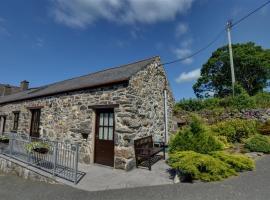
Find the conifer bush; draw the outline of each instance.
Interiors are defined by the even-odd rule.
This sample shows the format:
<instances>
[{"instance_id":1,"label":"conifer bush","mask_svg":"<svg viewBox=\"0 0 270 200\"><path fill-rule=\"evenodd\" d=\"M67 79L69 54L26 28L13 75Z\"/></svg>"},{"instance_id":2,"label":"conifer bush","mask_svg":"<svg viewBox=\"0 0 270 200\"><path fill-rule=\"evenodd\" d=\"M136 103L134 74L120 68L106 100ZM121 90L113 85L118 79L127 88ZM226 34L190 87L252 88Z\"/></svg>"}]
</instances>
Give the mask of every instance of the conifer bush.
<instances>
[{"instance_id":1,"label":"conifer bush","mask_svg":"<svg viewBox=\"0 0 270 200\"><path fill-rule=\"evenodd\" d=\"M270 153L270 140L268 136L260 135L256 135L246 140L245 144L245 148L253 152L257 152Z\"/></svg>"},{"instance_id":2,"label":"conifer bush","mask_svg":"<svg viewBox=\"0 0 270 200\"><path fill-rule=\"evenodd\" d=\"M212 125L212 131L218 135L227 137L228 142L234 143L241 142L239 143L243 142L243 140L248 138L254 135L258 132L257 127L257 122L253 120L234 119L230 119L225 121L224 121L216 123L217 124Z\"/></svg>"},{"instance_id":3,"label":"conifer bush","mask_svg":"<svg viewBox=\"0 0 270 200\"><path fill-rule=\"evenodd\" d=\"M202 154L191 151L183 151L181 152L176 152L170 155L170 158L168 159L168 163L173 169L181 171L181 173L185 176L189 176L194 180L200 180L208 182L211 181L219 181L223 179L227 178L231 176L237 175L237 172L232 168L230 168L230 165L222 161L211 156L206 154Z\"/></svg>"},{"instance_id":4,"label":"conifer bush","mask_svg":"<svg viewBox=\"0 0 270 200\"><path fill-rule=\"evenodd\" d=\"M202 121L199 117L193 115L192 120L190 126L183 129L178 132L171 140L169 144L169 152L171 153L177 151L194 151L200 153L204 153L206 154L210 152L215 151L221 150L224 148L224 144L220 141Z\"/></svg>"},{"instance_id":5,"label":"conifer bush","mask_svg":"<svg viewBox=\"0 0 270 200\"><path fill-rule=\"evenodd\" d=\"M231 154L227 152L219 151L217 152L212 152L210 155L215 158L220 160L226 163L237 172L248 171L252 170L255 168L255 164L253 160L250 158L244 155L240 154Z\"/></svg>"}]
</instances>

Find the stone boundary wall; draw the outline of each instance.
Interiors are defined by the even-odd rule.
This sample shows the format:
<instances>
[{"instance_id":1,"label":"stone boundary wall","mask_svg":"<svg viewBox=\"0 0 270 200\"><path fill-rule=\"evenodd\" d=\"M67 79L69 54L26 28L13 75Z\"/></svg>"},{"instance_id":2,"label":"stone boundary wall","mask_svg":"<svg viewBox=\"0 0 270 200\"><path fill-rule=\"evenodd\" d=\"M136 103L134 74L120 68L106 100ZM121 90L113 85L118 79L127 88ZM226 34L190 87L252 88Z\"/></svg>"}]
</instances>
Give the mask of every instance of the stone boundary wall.
<instances>
[{"instance_id":1,"label":"stone boundary wall","mask_svg":"<svg viewBox=\"0 0 270 200\"><path fill-rule=\"evenodd\" d=\"M18 161L11 158L5 157L7 156L0 155L0 172L7 174L15 175L23 178L26 179L34 181L40 181L53 184L57 184L58 183L53 177L49 177L52 175L44 175L47 173L34 168L24 163Z\"/></svg>"}]
</instances>

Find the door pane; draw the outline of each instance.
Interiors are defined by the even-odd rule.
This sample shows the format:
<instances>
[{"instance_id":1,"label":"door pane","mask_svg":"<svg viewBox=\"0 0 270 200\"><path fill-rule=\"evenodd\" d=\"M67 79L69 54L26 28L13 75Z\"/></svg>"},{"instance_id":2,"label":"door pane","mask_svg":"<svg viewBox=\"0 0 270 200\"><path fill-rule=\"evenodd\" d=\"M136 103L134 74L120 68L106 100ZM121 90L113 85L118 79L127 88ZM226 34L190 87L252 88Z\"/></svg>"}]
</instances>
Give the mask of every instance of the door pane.
<instances>
[{"instance_id":1,"label":"door pane","mask_svg":"<svg viewBox=\"0 0 270 200\"><path fill-rule=\"evenodd\" d=\"M113 127L109 127L109 129L108 140L113 140Z\"/></svg>"},{"instance_id":2,"label":"door pane","mask_svg":"<svg viewBox=\"0 0 270 200\"><path fill-rule=\"evenodd\" d=\"M108 113L104 113L104 126L108 126Z\"/></svg>"},{"instance_id":3,"label":"door pane","mask_svg":"<svg viewBox=\"0 0 270 200\"><path fill-rule=\"evenodd\" d=\"M103 139L106 140L108 139L108 127L104 127L104 134Z\"/></svg>"},{"instance_id":4,"label":"door pane","mask_svg":"<svg viewBox=\"0 0 270 200\"><path fill-rule=\"evenodd\" d=\"M109 126L113 126L113 113L110 113L109 120Z\"/></svg>"},{"instance_id":5,"label":"door pane","mask_svg":"<svg viewBox=\"0 0 270 200\"><path fill-rule=\"evenodd\" d=\"M101 126L103 126L103 113L100 113L100 117L99 124Z\"/></svg>"},{"instance_id":6,"label":"door pane","mask_svg":"<svg viewBox=\"0 0 270 200\"><path fill-rule=\"evenodd\" d=\"M99 127L99 139L101 139L102 141L103 137L103 127Z\"/></svg>"}]
</instances>

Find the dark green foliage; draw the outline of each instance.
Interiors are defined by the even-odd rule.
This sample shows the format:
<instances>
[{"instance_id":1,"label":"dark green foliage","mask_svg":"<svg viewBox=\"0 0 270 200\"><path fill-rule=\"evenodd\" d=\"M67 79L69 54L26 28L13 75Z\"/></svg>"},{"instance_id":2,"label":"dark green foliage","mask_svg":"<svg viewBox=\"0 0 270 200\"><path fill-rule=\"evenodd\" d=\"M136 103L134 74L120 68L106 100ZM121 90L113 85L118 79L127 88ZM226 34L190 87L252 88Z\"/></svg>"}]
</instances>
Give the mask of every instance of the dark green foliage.
<instances>
[{"instance_id":1,"label":"dark green foliage","mask_svg":"<svg viewBox=\"0 0 270 200\"><path fill-rule=\"evenodd\" d=\"M253 160L249 158L248 157L241 154L231 154L226 152L220 151L216 152L212 152L210 155L228 164L232 168L236 171L238 172L245 171L249 171L254 169L255 168L255 164Z\"/></svg>"},{"instance_id":2,"label":"dark green foliage","mask_svg":"<svg viewBox=\"0 0 270 200\"><path fill-rule=\"evenodd\" d=\"M189 150L201 153L208 153L208 152L220 150L224 148L224 144L215 137L202 121L197 117L192 116L192 120L190 126L185 128L184 129L179 131L171 140L169 146L169 152L182 151L187 151Z\"/></svg>"},{"instance_id":3,"label":"dark green foliage","mask_svg":"<svg viewBox=\"0 0 270 200\"><path fill-rule=\"evenodd\" d=\"M174 169L182 171L184 175L188 175L192 177L192 179L196 180L209 181L218 181L229 177L237 174L235 170L230 168L230 166L224 162L218 159L216 159L209 155L197 153L192 151L184 151L180 152L176 152L170 155L170 157L168 160L168 164Z\"/></svg>"},{"instance_id":4,"label":"dark green foliage","mask_svg":"<svg viewBox=\"0 0 270 200\"><path fill-rule=\"evenodd\" d=\"M189 100L184 99L177 102L175 106L175 110L194 111L208 110L219 109L235 109L240 110L244 109L261 108L269 108L270 106L270 93L267 92L259 93L254 96L250 97L246 92L242 92L234 97L234 98L230 96L223 98L219 98L197 99L187 99Z\"/></svg>"},{"instance_id":5,"label":"dark green foliage","mask_svg":"<svg viewBox=\"0 0 270 200\"><path fill-rule=\"evenodd\" d=\"M218 135L227 137L227 140L232 143L241 142L245 139L256 134L257 132L257 125L256 121L252 120L232 119L224 121L220 122L219 122L212 126L211 128L214 133Z\"/></svg>"},{"instance_id":6,"label":"dark green foliage","mask_svg":"<svg viewBox=\"0 0 270 200\"><path fill-rule=\"evenodd\" d=\"M246 148L253 152L257 152L270 153L270 140L268 136L258 135L257 135L248 139L245 143L245 148Z\"/></svg>"},{"instance_id":7,"label":"dark green foliage","mask_svg":"<svg viewBox=\"0 0 270 200\"><path fill-rule=\"evenodd\" d=\"M252 96L261 91L268 86L267 80L268 82L270 75L270 50L263 49L262 47L258 46L251 42L243 44L237 44L233 45L234 57L235 70L236 80L248 93L248 94ZM203 66L201 70L201 76L193 86L194 91L197 97L209 97L213 92L215 97L223 97L227 96L232 93L231 86L231 80L230 61L229 57L228 46L226 45L216 50L209 59Z\"/></svg>"},{"instance_id":8,"label":"dark green foliage","mask_svg":"<svg viewBox=\"0 0 270 200\"><path fill-rule=\"evenodd\" d=\"M251 108L256 108L256 103L253 98L251 98L247 93L243 93L234 97L230 96L226 97L227 98L220 99L219 106L220 106L224 108L230 108L239 110Z\"/></svg>"},{"instance_id":9,"label":"dark green foliage","mask_svg":"<svg viewBox=\"0 0 270 200\"><path fill-rule=\"evenodd\" d=\"M184 99L175 104L176 109L179 108L186 111L199 111L204 109L208 109L215 108L219 106L220 99L216 98L210 98L208 99Z\"/></svg>"}]
</instances>

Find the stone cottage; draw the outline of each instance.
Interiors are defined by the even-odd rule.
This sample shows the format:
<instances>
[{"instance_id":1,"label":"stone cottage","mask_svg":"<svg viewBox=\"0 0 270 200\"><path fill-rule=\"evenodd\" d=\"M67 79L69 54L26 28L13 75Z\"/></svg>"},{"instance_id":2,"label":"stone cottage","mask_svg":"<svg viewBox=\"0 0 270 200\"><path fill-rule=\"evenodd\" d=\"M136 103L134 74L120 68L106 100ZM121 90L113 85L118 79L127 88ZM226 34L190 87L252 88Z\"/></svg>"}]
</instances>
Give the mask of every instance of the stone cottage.
<instances>
[{"instance_id":1,"label":"stone cottage","mask_svg":"<svg viewBox=\"0 0 270 200\"><path fill-rule=\"evenodd\" d=\"M80 162L86 164L97 163L127 170L135 166L133 142L135 139L150 135L157 141L163 141L167 139L172 126L172 116L173 98L163 66L161 64L159 56L148 59L75 78L36 88L28 88L28 82L24 81L21 85L21 91L14 94L0 97L0 134L4 132L16 132L20 134L29 134L33 137L41 137L56 140L80 143Z\"/></svg>"}]
</instances>

